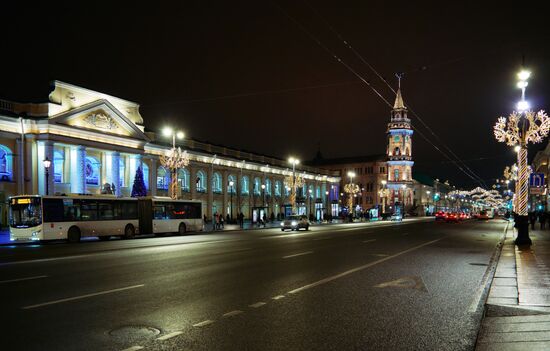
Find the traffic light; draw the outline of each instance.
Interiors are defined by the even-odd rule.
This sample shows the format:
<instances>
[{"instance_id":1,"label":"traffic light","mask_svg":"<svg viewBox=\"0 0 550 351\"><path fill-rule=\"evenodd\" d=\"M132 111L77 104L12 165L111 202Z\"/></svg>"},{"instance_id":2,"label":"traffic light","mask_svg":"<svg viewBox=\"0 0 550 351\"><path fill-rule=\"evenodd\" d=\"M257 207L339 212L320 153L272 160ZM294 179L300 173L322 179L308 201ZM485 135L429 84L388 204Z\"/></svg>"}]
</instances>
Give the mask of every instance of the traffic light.
<instances>
[{"instance_id":1,"label":"traffic light","mask_svg":"<svg viewBox=\"0 0 550 351\"><path fill-rule=\"evenodd\" d=\"M439 193L435 193L433 196L433 200L435 201L439 201L440 199L440 195Z\"/></svg>"}]
</instances>

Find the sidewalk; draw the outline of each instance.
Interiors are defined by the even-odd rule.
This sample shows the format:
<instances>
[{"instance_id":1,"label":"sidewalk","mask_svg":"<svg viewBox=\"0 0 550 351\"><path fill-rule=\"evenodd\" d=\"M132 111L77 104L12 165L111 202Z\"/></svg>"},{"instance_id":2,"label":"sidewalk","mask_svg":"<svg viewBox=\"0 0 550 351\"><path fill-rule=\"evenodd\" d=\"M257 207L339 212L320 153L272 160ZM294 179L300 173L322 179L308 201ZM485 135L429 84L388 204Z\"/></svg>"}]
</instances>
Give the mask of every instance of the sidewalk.
<instances>
[{"instance_id":1,"label":"sidewalk","mask_svg":"<svg viewBox=\"0 0 550 351\"><path fill-rule=\"evenodd\" d=\"M480 351L493 350L550 350L550 267L550 230L531 230L530 235L533 242L533 246L520 248L514 245L515 231L511 225L508 230L486 304L486 313L478 337L476 349Z\"/></svg>"}]
</instances>

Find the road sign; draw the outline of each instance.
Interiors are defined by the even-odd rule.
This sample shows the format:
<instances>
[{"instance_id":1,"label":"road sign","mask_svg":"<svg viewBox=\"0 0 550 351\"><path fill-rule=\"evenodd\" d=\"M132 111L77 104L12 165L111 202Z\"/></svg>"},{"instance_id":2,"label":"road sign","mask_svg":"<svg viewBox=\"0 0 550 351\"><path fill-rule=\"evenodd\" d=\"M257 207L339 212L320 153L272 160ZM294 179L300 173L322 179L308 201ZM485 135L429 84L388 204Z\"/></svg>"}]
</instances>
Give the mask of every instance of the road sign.
<instances>
[{"instance_id":1,"label":"road sign","mask_svg":"<svg viewBox=\"0 0 550 351\"><path fill-rule=\"evenodd\" d=\"M531 187L529 190L530 194L533 195L544 195L545 191L545 188L543 187Z\"/></svg>"},{"instance_id":2,"label":"road sign","mask_svg":"<svg viewBox=\"0 0 550 351\"><path fill-rule=\"evenodd\" d=\"M534 187L544 187L545 184L544 179L544 174L542 173L531 173L529 179L529 186L533 188Z\"/></svg>"}]
</instances>

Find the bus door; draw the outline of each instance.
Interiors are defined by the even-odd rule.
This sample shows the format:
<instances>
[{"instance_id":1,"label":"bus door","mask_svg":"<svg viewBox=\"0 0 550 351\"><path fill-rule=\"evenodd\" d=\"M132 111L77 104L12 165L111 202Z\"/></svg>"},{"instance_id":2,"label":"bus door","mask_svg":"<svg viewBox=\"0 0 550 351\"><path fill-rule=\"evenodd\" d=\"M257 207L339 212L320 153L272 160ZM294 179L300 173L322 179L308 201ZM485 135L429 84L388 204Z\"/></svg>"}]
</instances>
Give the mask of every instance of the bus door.
<instances>
[{"instance_id":1,"label":"bus door","mask_svg":"<svg viewBox=\"0 0 550 351\"><path fill-rule=\"evenodd\" d=\"M138 199L138 206L139 228L139 234L149 234L153 233L152 218L153 214L152 203L152 199Z\"/></svg>"}]
</instances>

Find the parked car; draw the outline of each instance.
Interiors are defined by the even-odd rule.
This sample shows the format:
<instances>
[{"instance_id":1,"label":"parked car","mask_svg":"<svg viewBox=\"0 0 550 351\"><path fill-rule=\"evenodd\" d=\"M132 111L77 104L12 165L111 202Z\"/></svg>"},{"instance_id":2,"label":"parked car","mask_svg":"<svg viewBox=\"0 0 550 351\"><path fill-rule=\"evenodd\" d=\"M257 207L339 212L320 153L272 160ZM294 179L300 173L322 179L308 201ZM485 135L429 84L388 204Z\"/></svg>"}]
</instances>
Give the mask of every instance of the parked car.
<instances>
[{"instance_id":1,"label":"parked car","mask_svg":"<svg viewBox=\"0 0 550 351\"><path fill-rule=\"evenodd\" d=\"M395 213L391 215L390 220L393 221L402 221L403 218L401 214L397 214Z\"/></svg>"},{"instance_id":2,"label":"parked car","mask_svg":"<svg viewBox=\"0 0 550 351\"><path fill-rule=\"evenodd\" d=\"M281 223L281 231L285 231L286 229L290 229L291 231L298 230L302 228L306 229L304 230L309 230L310 222L307 217L308 216L303 215L299 216L300 215L293 215L284 219Z\"/></svg>"},{"instance_id":3,"label":"parked car","mask_svg":"<svg viewBox=\"0 0 550 351\"><path fill-rule=\"evenodd\" d=\"M444 211L437 211L435 214L435 219L438 220L445 220L446 216L446 215Z\"/></svg>"}]
</instances>

